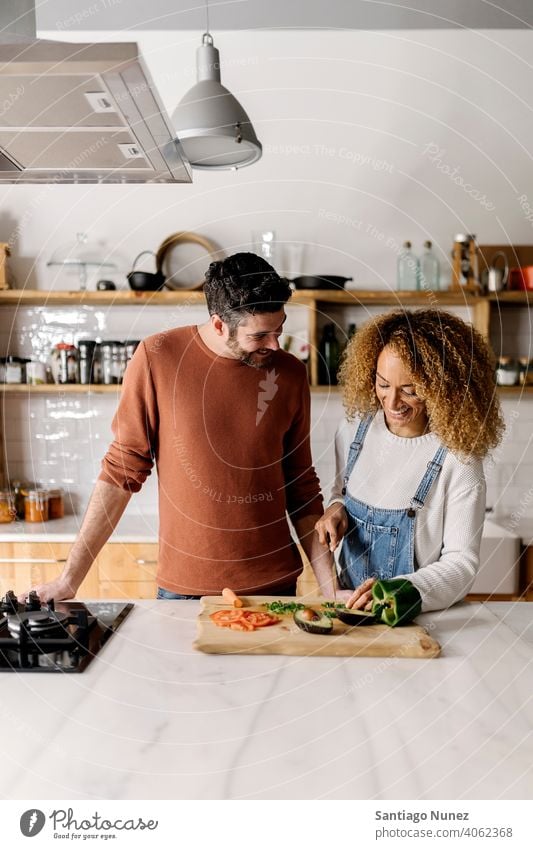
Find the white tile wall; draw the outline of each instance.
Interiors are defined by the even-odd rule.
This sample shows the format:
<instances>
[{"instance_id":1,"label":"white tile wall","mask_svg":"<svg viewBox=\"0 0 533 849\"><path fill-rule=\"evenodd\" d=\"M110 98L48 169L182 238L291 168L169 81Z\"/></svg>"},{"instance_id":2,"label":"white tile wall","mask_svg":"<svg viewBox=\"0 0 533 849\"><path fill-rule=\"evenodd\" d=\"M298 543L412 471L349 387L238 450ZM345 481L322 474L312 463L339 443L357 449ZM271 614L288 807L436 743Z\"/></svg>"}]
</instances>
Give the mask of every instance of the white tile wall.
<instances>
[{"instance_id":1,"label":"white tile wall","mask_svg":"<svg viewBox=\"0 0 533 849\"><path fill-rule=\"evenodd\" d=\"M5 401L4 425L9 476L63 486L68 491L70 508L75 513L84 508L98 474L100 463L111 438L111 421L117 402L117 395L75 395L31 397L8 396ZM501 514L533 515L533 396L503 396L502 404L507 424L507 432L501 445L486 463L488 490L487 504ZM119 307L110 310L68 310L74 328L90 328L86 336L99 334L104 338L142 337L179 324L202 321L205 314L201 308L184 308L136 310ZM343 413L342 401L338 392L312 394L312 445L314 461L327 498L334 475L334 438L336 427ZM62 316L45 308L26 308L10 315L11 336L9 350L18 353L29 353L31 349L30 325L34 325L38 339L44 338L42 328L57 327ZM154 473L127 508L129 513L154 513L157 505L157 481ZM289 310L288 332L296 335L306 327L299 307ZM362 315L360 311L338 317L342 327L353 320L359 323ZM522 334L513 334L518 346L527 346L528 329L522 323ZM2 347L7 337L5 329L0 336ZM80 312L85 323L78 319Z\"/></svg>"}]
</instances>

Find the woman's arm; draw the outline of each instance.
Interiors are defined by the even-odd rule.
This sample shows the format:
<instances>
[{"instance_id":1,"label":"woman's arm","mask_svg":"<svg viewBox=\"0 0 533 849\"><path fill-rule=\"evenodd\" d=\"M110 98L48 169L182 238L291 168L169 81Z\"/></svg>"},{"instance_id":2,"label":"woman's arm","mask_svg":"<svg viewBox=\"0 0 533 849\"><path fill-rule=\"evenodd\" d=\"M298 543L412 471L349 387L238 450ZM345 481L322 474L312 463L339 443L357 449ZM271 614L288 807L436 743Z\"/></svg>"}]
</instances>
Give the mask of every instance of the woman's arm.
<instances>
[{"instance_id":1,"label":"woman's arm","mask_svg":"<svg viewBox=\"0 0 533 849\"><path fill-rule=\"evenodd\" d=\"M486 492L485 480L481 469L479 480L477 484L446 499L443 511L443 543L440 557L437 561L421 568L414 573L403 576L413 583L420 592L423 612L444 609L463 599L472 586L479 568L479 555L485 514Z\"/></svg>"}]
</instances>

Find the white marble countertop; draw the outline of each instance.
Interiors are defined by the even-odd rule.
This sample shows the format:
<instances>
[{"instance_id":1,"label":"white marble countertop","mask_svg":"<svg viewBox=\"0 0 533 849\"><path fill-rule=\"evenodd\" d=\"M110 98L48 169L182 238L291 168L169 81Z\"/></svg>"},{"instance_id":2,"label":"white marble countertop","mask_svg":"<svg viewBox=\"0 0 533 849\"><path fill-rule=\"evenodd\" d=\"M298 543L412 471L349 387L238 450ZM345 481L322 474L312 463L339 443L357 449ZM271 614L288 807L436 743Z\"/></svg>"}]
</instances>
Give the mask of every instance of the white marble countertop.
<instances>
[{"instance_id":1,"label":"white marble countertop","mask_svg":"<svg viewBox=\"0 0 533 849\"><path fill-rule=\"evenodd\" d=\"M5 542L47 542L70 543L74 542L82 522L83 515L69 515L61 519L56 519L41 523L31 523L20 521L7 524L0 524L0 543ZM158 543L158 515L139 515L126 513L121 519L117 527L108 542L114 543Z\"/></svg>"},{"instance_id":2,"label":"white marble countertop","mask_svg":"<svg viewBox=\"0 0 533 849\"><path fill-rule=\"evenodd\" d=\"M197 602L140 601L121 628L83 675L0 673L0 717L2 724L2 766L0 796L8 799L529 799L533 793L533 761L529 744L533 722L533 605L525 603L460 604L449 611L427 614L418 619L442 645L442 657L431 660L379 658L322 658L203 655L193 650Z\"/></svg>"}]
</instances>

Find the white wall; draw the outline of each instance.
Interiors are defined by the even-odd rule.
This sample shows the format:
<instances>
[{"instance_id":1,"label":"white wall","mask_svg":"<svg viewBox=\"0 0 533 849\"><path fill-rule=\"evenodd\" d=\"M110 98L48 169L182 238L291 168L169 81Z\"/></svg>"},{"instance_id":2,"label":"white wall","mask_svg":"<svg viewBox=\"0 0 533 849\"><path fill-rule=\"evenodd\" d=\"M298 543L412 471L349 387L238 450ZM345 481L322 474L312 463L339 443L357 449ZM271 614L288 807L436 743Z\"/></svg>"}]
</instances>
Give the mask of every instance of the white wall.
<instances>
[{"instance_id":1,"label":"white wall","mask_svg":"<svg viewBox=\"0 0 533 849\"><path fill-rule=\"evenodd\" d=\"M248 246L253 227L274 227L281 241L301 241L307 244L306 272L353 274L357 287L387 287L395 284L396 246L408 237L419 250L424 239L433 238L445 267L455 232L475 232L482 243L532 242L532 225L518 199L524 194L533 206L529 176L532 162L531 97L533 74L529 63L533 34L521 31L453 31L337 32L225 32L214 36L223 61L223 81L247 107L265 150L262 161L247 170L209 174L196 172L191 186L8 186L0 189L0 232L5 240L13 239L13 264L20 286L65 285L45 263L54 248L82 229L107 241L109 251L119 251L126 266L142 247L155 249L165 236L178 229L195 229L213 238L230 252ZM135 32L167 109L171 111L194 80L195 53L200 33ZM67 33L68 40L129 39L130 33ZM483 203L471 196L471 192L484 197Z\"/></svg>"},{"instance_id":2,"label":"white wall","mask_svg":"<svg viewBox=\"0 0 533 849\"><path fill-rule=\"evenodd\" d=\"M104 249L126 269L141 248L154 248L171 232L182 229L196 230L214 239L228 252L249 248L252 228L274 227L280 241L306 244L305 272L354 275L356 288L395 288L396 246L409 237L418 249L427 237L437 244L446 278L449 253L455 231L476 232L481 243L533 243L527 203L533 206L531 108L533 34L520 31L453 31L224 33L214 37L223 59L223 82L242 100L265 147L262 161L247 170L209 174L196 172L191 186L7 186L0 189L0 240L12 241L12 265L20 287L73 288L77 281L45 266L52 250L81 230L106 243ZM95 399L41 399L30 402L11 398L5 422L13 474L30 471L40 479L62 481L84 502L110 434L109 426L115 402L112 396ZM533 430L533 402L516 396L504 402L512 433L490 466L489 502L508 512L516 508L533 513L531 437ZM171 110L194 80L194 55L201 33L135 32L167 109ZM313 400L313 446L326 490L332 475L332 438L341 407L339 398ZM129 33L68 33L68 40L128 40ZM519 348L511 354L531 351L531 326L522 313ZM132 335L147 335L160 314L145 312ZM108 339L122 319L101 313ZM135 501L146 509L155 502L152 488ZM17 323L10 347L24 345L24 333ZM6 318L3 342L15 325ZM277 266L283 271L285 256L280 248ZM504 337L517 344L508 325Z\"/></svg>"}]
</instances>

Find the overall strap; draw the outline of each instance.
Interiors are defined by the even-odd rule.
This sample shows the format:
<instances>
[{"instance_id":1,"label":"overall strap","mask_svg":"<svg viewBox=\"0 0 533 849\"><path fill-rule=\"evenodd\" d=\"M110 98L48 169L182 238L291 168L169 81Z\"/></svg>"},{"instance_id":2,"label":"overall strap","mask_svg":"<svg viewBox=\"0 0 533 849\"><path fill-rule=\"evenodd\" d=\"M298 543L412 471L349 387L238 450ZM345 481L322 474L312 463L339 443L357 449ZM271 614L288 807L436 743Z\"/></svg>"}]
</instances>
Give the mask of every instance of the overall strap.
<instances>
[{"instance_id":1,"label":"overall strap","mask_svg":"<svg viewBox=\"0 0 533 849\"><path fill-rule=\"evenodd\" d=\"M360 422L353 441L350 446L343 481L342 496L346 495L348 481L360 452L369 427L374 417L374 413L368 413Z\"/></svg>"},{"instance_id":2,"label":"overall strap","mask_svg":"<svg viewBox=\"0 0 533 849\"><path fill-rule=\"evenodd\" d=\"M445 446L440 446L433 458L427 465L427 469L420 483L414 496L411 501L411 510L420 509L423 507L430 490L441 471L444 460L448 450Z\"/></svg>"}]
</instances>

